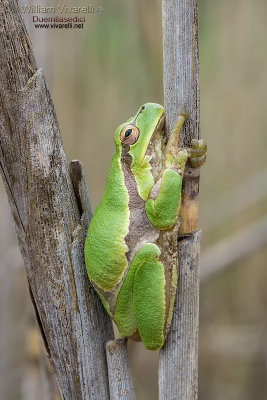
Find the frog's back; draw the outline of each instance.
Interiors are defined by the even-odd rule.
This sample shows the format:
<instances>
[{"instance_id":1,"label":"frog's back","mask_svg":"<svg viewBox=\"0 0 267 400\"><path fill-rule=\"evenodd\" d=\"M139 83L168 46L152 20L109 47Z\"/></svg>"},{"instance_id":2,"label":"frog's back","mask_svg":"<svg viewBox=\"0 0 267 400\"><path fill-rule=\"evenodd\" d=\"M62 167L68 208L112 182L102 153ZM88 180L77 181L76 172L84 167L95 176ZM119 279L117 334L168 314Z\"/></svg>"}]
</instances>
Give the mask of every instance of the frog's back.
<instances>
[{"instance_id":1,"label":"frog's back","mask_svg":"<svg viewBox=\"0 0 267 400\"><path fill-rule=\"evenodd\" d=\"M125 243L125 238L128 232L129 222L129 213L128 204L129 198L127 190L124 183L124 175L122 170L120 158L116 152L115 152L112 158L111 163L102 198L96 209L89 227L85 245L85 258L87 271L89 277L99 289L106 291L110 291L119 283L123 276L124 272L128 265L126 255L128 249Z\"/></svg>"}]
</instances>

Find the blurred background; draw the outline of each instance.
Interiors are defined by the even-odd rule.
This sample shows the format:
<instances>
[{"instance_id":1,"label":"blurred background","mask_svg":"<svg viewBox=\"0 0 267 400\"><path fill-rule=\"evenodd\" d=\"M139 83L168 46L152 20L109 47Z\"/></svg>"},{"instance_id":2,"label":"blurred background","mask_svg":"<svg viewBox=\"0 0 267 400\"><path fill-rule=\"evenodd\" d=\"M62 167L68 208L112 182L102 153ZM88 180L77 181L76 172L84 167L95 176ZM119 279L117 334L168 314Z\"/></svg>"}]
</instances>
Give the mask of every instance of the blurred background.
<instances>
[{"instance_id":1,"label":"blurred background","mask_svg":"<svg viewBox=\"0 0 267 400\"><path fill-rule=\"evenodd\" d=\"M265 0L200 0L200 59L201 131L208 144L208 161L201 171L200 200L200 226L203 231L201 269L199 370L200 400L267 400L267 394L267 192L267 124L266 120L267 88L266 48L267 36L266 22L267 4ZM85 167L89 191L94 209L100 199L113 149L113 134L117 126L135 113L139 106L148 101L163 103L162 80L161 6L160 0L119 0L111 2L107 0L97 1L93 5L103 7L103 13L87 14L84 30L55 30L35 29L30 15L24 15L39 66L43 68L53 97L68 160L81 159ZM1 181L0 194L1 225L0 231L0 400L42 400L58 398L56 386L46 387L44 376L47 372L46 361L36 327L27 287L24 269L18 248L5 192ZM157 399L157 366L158 352L149 352L140 344L130 343L130 350L137 400ZM87 5L81 1L65 0L67 5ZM52 6L51 1L41 0L39 6ZM22 5L31 3L21 0Z\"/></svg>"}]
</instances>

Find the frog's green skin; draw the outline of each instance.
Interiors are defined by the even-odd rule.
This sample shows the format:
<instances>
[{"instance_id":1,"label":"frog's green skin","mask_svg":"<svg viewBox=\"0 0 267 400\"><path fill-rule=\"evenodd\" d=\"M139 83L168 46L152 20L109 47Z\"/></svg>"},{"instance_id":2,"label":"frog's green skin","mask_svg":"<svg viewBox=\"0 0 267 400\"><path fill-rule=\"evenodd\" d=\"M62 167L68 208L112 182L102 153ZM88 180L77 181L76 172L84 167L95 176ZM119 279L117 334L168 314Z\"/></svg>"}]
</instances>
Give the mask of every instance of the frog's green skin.
<instances>
[{"instance_id":1,"label":"frog's green skin","mask_svg":"<svg viewBox=\"0 0 267 400\"><path fill-rule=\"evenodd\" d=\"M182 177L186 162L189 157L200 157L204 160L205 146L201 141L195 141L194 145L195 149L178 149L179 131L186 117L183 113L179 115L167 145L164 133L164 111L162 106L152 103L148 103L141 107L135 116L117 128L114 136L116 148L112 158L102 198L96 209L89 227L85 245L85 258L88 275L100 297L106 310L115 322L122 336L131 336L136 340L141 340L148 349L157 349L162 346L171 321L177 282L177 253L178 219L180 207ZM140 132L138 140L132 145L122 143L120 137L122 129L129 124L137 127Z\"/></svg>"}]
</instances>

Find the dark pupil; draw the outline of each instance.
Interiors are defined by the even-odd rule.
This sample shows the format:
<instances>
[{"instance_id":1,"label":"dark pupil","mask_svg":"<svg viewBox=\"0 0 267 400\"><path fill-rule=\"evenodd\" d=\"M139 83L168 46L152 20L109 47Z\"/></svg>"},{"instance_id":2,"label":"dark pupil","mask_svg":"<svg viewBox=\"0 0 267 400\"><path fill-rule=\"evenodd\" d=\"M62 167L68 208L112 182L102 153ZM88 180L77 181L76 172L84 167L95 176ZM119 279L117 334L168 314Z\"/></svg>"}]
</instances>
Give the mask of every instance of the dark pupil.
<instances>
[{"instance_id":1,"label":"dark pupil","mask_svg":"<svg viewBox=\"0 0 267 400\"><path fill-rule=\"evenodd\" d=\"M128 129L125 133L125 137L131 136L129 135L132 133L132 129Z\"/></svg>"}]
</instances>

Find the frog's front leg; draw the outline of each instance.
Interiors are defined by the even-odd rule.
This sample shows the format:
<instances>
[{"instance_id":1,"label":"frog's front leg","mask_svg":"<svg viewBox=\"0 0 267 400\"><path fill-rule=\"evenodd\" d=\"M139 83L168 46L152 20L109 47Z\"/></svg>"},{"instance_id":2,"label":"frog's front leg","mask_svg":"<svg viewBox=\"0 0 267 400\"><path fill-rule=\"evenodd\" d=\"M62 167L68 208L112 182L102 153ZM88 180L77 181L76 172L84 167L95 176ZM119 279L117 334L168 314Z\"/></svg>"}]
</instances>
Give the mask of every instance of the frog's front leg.
<instances>
[{"instance_id":1,"label":"frog's front leg","mask_svg":"<svg viewBox=\"0 0 267 400\"><path fill-rule=\"evenodd\" d=\"M175 170L167 167L164 171L161 179L158 184L159 190L157 196L154 198L149 198L145 203L145 208L147 216L151 223L156 227L160 229L167 229L172 227L178 219L180 207L181 198L182 176ZM157 191L157 186L155 186L155 190Z\"/></svg>"},{"instance_id":2,"label":"frog's front leg","mask_svg":"<svg viewBox=\"0 0 267 400\"><path fill-rule=\"evenodd\" d=\"M184 113L178 113L177 121L170 135L165 152L165 161L163 173L159 180L150 193L150 198L146 201L145 206L147 216L152 224L158 228L163 230L171 228L176 222L179 215L181 200L181 196L182 180L186 163L190 159L191 166L196 167L203 165L206 159L206 154L207 146L205 141L193 139L189 148L178 148L179 132L186 118Z\"/></svg>"}]
</instances>

